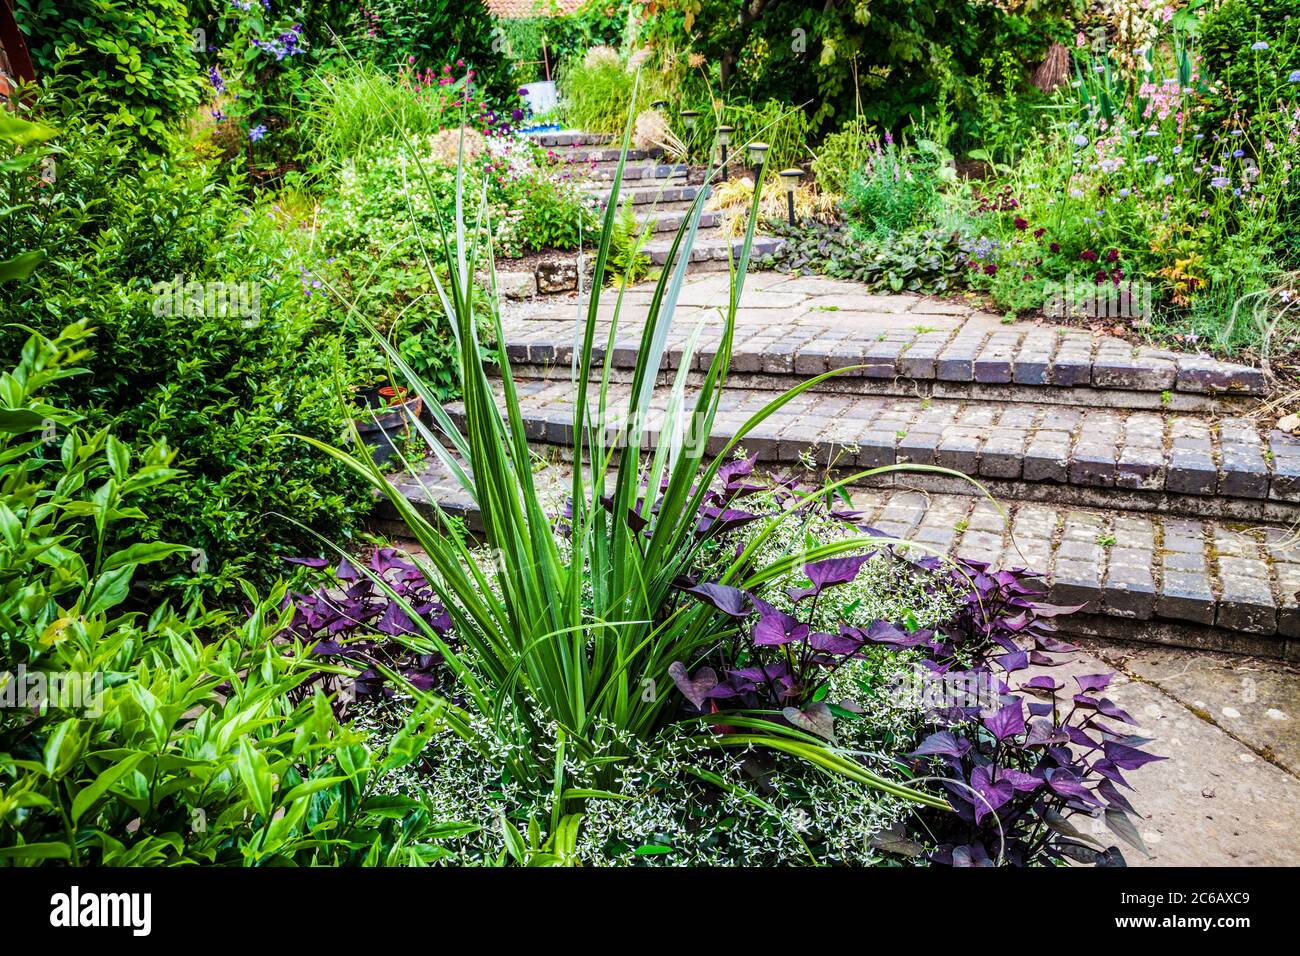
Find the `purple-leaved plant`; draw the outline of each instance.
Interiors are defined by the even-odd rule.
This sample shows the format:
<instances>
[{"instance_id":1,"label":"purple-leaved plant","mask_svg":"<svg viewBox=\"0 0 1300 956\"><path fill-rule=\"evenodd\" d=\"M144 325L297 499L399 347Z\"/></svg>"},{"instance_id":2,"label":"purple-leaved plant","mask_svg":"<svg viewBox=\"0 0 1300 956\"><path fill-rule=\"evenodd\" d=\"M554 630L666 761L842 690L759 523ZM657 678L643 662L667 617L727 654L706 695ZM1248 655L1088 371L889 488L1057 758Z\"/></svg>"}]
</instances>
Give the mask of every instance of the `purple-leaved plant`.
<instances>
[{"instance_id":1,"label":"purple-leaved plant","mask_svg":"<svg viewBox=\"0 0 1300 956\"><path fill-rule=\"evenodd\" d=\"M353 561L343 558L333 570L334 582L306 594L290 594L286 599L295 609L288 631L312 645L314 655L360 669L349 685L356 699L396 693L380 666L401 674L413 686L424 691L434 686L438 679L439 655L416 652L398 638L405 636L419 637L422 633L400 605L371 577L361 571ZM376 548L364 559L364 566L410 605L411 610L441 637L446 640L453 624L444 607L436 601L422 570L394 548ZM290 563L322 570L331 565L325 558L295 558Z\"/></svg>"},{"instance_id":2,"label":"purple-leaved plant","mask_svg":"<svg viewBox=\"0 0 1300 956\"><path fill-rule=\"evenodd\" d=\"M1077 648L1056 636L1055 618L1078 609L1046 604L1035 574L1023 569L993 570L983 562L901 558L886 547L885 553L913 573L933 576L935 588L958 586L963 602L951 619L929 630L905 622L878 620L859 628L842 621L836 631L818 630L811 622L822 594L853 581L872 554L832 558L803 565L810 586L788 590L793 612L779 610L749 591L714 582L679 580L680 592L719 611L723 622L717 647L691 671L683 661L674 662L669 672L693 714L746 710L778 711L790 725L835 741L835 720L857 705L822 699L831 673L873 645L917 658L922 684L960 690L922 699L925 732L909 756L913 772L945 789L954 812L925 812L919 842L895 833L887 848L897 851L908 846L935 862L957 865L1028 864L1067 858L1099 865L1124 865L1121 852L1077 828L1069 818L1086 817L1146 852L1123 789L1132 789L1124 774L1159 758L1142 749L1150 742L1123 728L1134 719L1103 694L1113 674L1074 677L1075 689L1049 676L1015 677L1032 668L1048 669L1063 665ZM752 479L753 459L731 462L721 470L722 490L712 494L699 522L700 535L724 532L765 515L740 508L738 499L773 486ZM886 536L864 526L858 513L831 510L832 515L876 537ZM831 507L826 501L798 499L800 508ZM729 731L723 716L713 727L720 732Z\"/></svg>"},{"instance_id":3,"label":"purple-leaved plant","mask_svg":"<svg viewBox=\"0 0 1300 956\"><path fill-rule=\"evenodd\" d=\"M929 732L910 755L915 772L936 777L947 792L955 813L923 815L936 847L929 855L932 860L955 865L990 865L999 860L1015 865L1067 859L1099 865L1123 865L1122 852L1078 828L1071 818L1095 819L1127 843L1147 852L1132 818L1137 814L1121 789L1133 790L1124 774L1161 758L1143 749L1151 742L1124 729L1136 721L1104 694L1115 675L1104 672L1059 680L1049 674L1025 675L1021 672L1061 667L1078 648L1054 635L1056 617L1078 610L1042 603L1029 571L993 571L984 563L965 561L953 571L969 577L972 586L963 609L949 625L938 629L938 639L914 645L928 674L949 686L987 690L925 701Z\"/></svg>"}]
</instances>

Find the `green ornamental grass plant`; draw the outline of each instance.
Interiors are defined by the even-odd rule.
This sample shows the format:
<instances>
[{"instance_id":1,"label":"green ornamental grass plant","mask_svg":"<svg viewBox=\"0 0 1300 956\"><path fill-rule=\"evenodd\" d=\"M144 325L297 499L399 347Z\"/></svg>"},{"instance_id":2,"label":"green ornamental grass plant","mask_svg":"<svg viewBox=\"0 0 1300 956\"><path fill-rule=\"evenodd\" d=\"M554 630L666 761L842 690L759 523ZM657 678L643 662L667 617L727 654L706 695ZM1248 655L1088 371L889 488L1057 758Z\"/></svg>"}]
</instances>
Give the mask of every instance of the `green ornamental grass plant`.
<instances>
[{"instance_id":1,"label":"green ornamental grass plant","mask_svg":"<svg viewBox=\"0 0 1300 956\"><path fill-rule=\"evenodd\" d=\"M430 390L381 336L378 340L413 392L424 397L443 436L420 426L424 438L479 508L492 566L484 567L445 512L428 519L366 456L314 442L371 482L390 502L427 558L420 558L434 591L451 616L456 646L441 637L382 579L371 577L420 629L411 646L441 654L457 680L460 705L443 698L435 702L447 725L471 741L485 723L498 738L515 744L504 759L508 776L554 787L552 831L560 827L565 800L602 796L602 791L566 789L564 767L571 759L602 767L611 780L628 735L647 741L677 716L678 696L652 689L670 687L669 665L695 662L716 642L719 625L714 608L679 596L674 586L700 553L697 524L711 481L749 431L798 394L829 376L819 376L777 397L742 426L720 455L709 458L702 436L709 435L723 390L757 216L752 209L743 247L735 263L722 341L698 388L688 397L681 374L672 387L665 419L654 437L649 433L650 403L708 190L699 193L677 233L648 307L627 407L618 419L609 402L610 356L627 282L619 285L608 341L597 341L597 327L623 172L622 160L615 173L595 261L591 296L577 330L573 432L576 460L590 465L571 470L571 514L558 524L539 492L498 312L491 250L470 215L481 221L489 206L468 211L463 172L458 176L455 219L443 229L447 282L429 265L459 343L459 375L465 410L462 432L453 427ZM945 801L877 774L813 736L764 712L726 714L736 733L719 736L703 725L693 739L698 747L761 747L801 757L817 767L917 803L944 808ZM776 516L721 570L720 583L751 587L813 561L879 544L881 539L855 535L782 556L752 571L750 561L779 526ZM487 353L500 368L499 392L489 377L483 342L498 343ZM486 311L473 289L478 271L487 275ZM391 672L386 675L416 697L428 697ZM633 127L630 113L621 141L625 157ZM480 745L485 758L493 749L485 739Z\"/></svg>"}]
</instances>

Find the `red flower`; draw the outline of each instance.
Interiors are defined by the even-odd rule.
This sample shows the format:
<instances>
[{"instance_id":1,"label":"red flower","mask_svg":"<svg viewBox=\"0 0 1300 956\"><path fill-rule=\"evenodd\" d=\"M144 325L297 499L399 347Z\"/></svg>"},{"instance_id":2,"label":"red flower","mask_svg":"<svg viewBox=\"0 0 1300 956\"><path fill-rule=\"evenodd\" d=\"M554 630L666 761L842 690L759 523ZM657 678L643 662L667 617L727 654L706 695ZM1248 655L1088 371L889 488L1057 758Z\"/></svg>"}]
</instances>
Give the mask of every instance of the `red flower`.
<instances>
[{"instance_id":1,"label":"red flower","mask_svg":"<svg viewBox=\"0 0 1300 956\"><path fill-rule=\"evenodd\" d=\"M1110 249L1106 255L1106 261L1113 263L1119 259L1119 252L1115 249Z\"/></svg>"},{"instance_id":2,"label":"red flower","mask_svg":"<svg viewBox=\"0 0 1300 956\"><path fill-rule=\"evenodd\" d=\"M1090 249L1086 249L1079 254L1079 260L1084 261L1093 262L1097 261L1098 257L1097 253Z\"/></svg>"},{"instance_id":3,"label":"red flower","mask_svg":"<svg viewBox=\"0 0 1300 956\"><path fill-rule=\"evenodd\" d=\"M1094 277L1094 282L1099 285L1104 283L1108 277L1106 270L1099 270Z\"/></svg>"},{"instance_id":4,"label":"red flower","mask_svg":"<svg viewBox=\"0 0 1300 956\"><path fill-rule=\"evenodd\" d=\"M995 276L998 270L997 264L988 263L983 268L984 275Z\"/></svg>"},{"instance_id":5,"label":"red flower","mask_svg":"<svg viewBox=\"0 0 1300 956\"><path fill-rule=\"evenodd\" d=\"M1046 232L1045 228L1041 227L1034 231L1033 236L1036 239L1040 239Z\"/></svg>"},{"instance_id":6,"label":"red flower","mask_svg":"<svg viewBox=\"0 0 1300 956\"><path fill-rule=\"evenodd\" d=\"M1054 241L1049 244L1049 251L1054 254L1059 253L1061 249L1060 243Z\"/></svg>"},{"instance_id":7,"label":"red flower","mask_svg":"<svg viewBox=\"0 0 1300 956\"><path fill-rule=\"evenodd\" d=\"M1029 224L1028 221L1021 217L1016 217L1014 220L1014 226L1019 231L1023 231L1027 230Z\"/></svg>"}]
</instances>

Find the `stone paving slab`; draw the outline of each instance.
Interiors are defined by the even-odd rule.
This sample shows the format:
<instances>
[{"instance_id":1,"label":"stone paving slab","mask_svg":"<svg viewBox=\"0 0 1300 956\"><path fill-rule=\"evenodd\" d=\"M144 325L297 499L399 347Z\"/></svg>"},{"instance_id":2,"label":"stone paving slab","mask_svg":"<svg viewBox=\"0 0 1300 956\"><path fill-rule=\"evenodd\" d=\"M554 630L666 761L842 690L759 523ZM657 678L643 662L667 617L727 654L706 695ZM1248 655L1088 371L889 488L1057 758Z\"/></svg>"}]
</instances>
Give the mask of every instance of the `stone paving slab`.
<instances>
[{"instance_id":1,"label":"stone paving slab","mask_svg":"<svg viewBox=\"0 0 1300 956\"><path fill-rule=\"evenodd\" d=\"M851 498L869 526L914 545L913 554L958 555L1006 568L1023 567L1039 573L1048 600L1081 607L1082 633L1097 633L1086 624L1094 618L1114 622L1108 636L1140 641L1153 629L1162 643L1300 662L1300 541L1278 528L1232 526L1214 521L1112 512L1030 502L995 502L987 498L921 492L901 487L855 490ZM410 499L427 507L432 500L476 531L476 506L435 461L420 476L400 475L391 478ZM568 465L551 465L539 472L539 489L561 503L567 488ZM570 427L559 417L539 424L531 437ZM380 518L395 518L383 505Z\"/></svg>"},{"instance_id":2,"label":"stone paving slab","mask_svg":"<svg viewBox=\"0 0 1300 956\"><path fill-rule=\"evenodd\" d=\"M1147 750L1164 758L1126 774L1134 790L1126 793L1140 818L1135 823L1150 855L1120 842L1101 820L1074 817L1073 825L1108 845L1119 843L1129 867L1190 866L1293 866L1300 862L1300 832L1291 809L1300 797L1300 782L1294 769L1275 759L1264 739L1282 732L1285 724L1265 715L1279 700L1294 702L1300 694L1300 674L1273 663L1134 646L1121 649L1084 640L1082 649L1050 674L1069 683L1073 676L1118 671L1106 695L1137 720L1136 734L1153 739ZM1240 693L1246 673L1274 676L1255 704L1242 703ZM1249 713L1268 724L1263 738L1243 726ZM1225 717L1224 710L1240 709L1241 717ZM1026 680L1037 671L1021 672Z\"/></svg>"},{"instance_id":3,"label":"stone paving slab","mask_svg":"<svg viewBox=\"0 0 1300 956\"><path fill-rule=\"evenodd\" d=\"M1162 691L1238 740L1260 756L1296 776L1300 776L1300 669L1247 657L1205 653L1192 653L1179 649L1125 645L1105 645L1094 650L1112 666L1121 668L1138 680L1158 686Z\"/></svg>"},{"instance_id":4,"label":"stone paving slab","mask_svg":"<svg viewBox=\"0 0 1300 956\"><path fill-rule=\"evenodd\" d=\"M742 445L766 463L792 465L804 460L844 471L908 463L954 469L1017 497L1025 497L1023 486L1042 485L1055 499L1087 503L1113 498L1117 507L1147 507L1164 512L1300 520L1300 498L1291 472L1274 466L1300 458L1300 438L1274 430L1263 431L1246 419L1211 420L1184 414L1157 414L1130 410L804 392L766 420L764 434L746 436ZM572 386L566 377L519 381L524 419L571 421ZM720 450L744 422L771 401L771 393L731 388L722 395L712 433L707 437L712 453ZM629 388L612 384L607 408L613 409L607 430L621 426ZM1243 609L1250 606L1251 554L1235 555ZM642 433L655 437L661 428L667 391L657 392ZM529 345L529 357L538 362L556 358L555 354L536 354ZM562 445L567 440L548 431L541 440Z\"/></svg>"},{"instance_id":5,"label":"stone paving slab","mask_svg":"<svg viewBox=\"0 0 1300 956\"><path fill-rule=\"evenodd\" d=\"M1255 396L1267 393L1265 374L1257 368L1125 342L1117 337L1094 335L1086 330L1027 324L1004 325L995 317L957 302L941 302L914 295L872 295L859 284L835 280L778 276L759 287L747 276L731 367L739 372L770 359L805 377L861 364L870 356L869 369L845 373L852 376L994 386L1020 386L1156 393L1170 406L1174 395ZM684 342L697 323L704 323L696 367L706 367L720 343L731 283L728 275L694 276L684 286L671 337ZM507 325L509 341L541 346L548 341L559 346L572 340L573 303L567 302ZM619 344L637 345L651 288L644 286L631 289L620 317ZM740 240L728 243L706 236L708 251L696 250L695 259L725 257L728 244L738 253ZM671 242L655 239L647 249L653 260L661 264ZM753 254L759 255L778 239L758 237ZM612 296L601 301L606 321L612 316Z\"/></svg>"},{"instance_id":6,"label":"stone paving slab","mask_svg":"<svg viewBox=\"0 0 1300 956\"><path fill-rule=\"evenodd\" d=\"M682 180L689 174L689 167L684 164L666 164L650 162L630 163L624 165L623 182L644 182L656 180ZM617 168L601 165L589 171L586 175L588 181L593 182L612 183Z\"/></svg>"},{"instance_id":7,"label":"stone paving slab","mask_svg":"<svg viewBox=\"0 0 1300 956\"><path fill-rule=\"evenodd\" d=\"M626 202L635 206L656 203L673 203L688 202L694 199L701 187L683 183L675 179L667 179L648 185L642 185L638 182L633 182L620 189L619 198L620 203ZM579 187L584 191L602 200L606 200L610 191L609 183L599 181L590 181Z\"/></svg>"},{"instance_id":8,"label":"stone paving slab","mask_svg":"<svg viewBox=\"0 0 1300 956\"><path fill-rule=\"evenodd\" d=\"M732 238L718 229L708 231L700 231L690 249L690 262L715 261L727 261L740 255L744 244L743 238ZM666 264L673 242L672 238L650 239L641 249L653 265L661 266ZM777 237L757 236L752 240L751 257L757 257L774 252L785 241Z\"/></svg>"},{"instance_id":9,"label":"stone paving slab","mask_svg":"<svg viewBox=\"0 0 1300 956\"><path fill-rule=\"evenodd\" d=\"M616 146L593 144L568 144L570 145L548 147L548 156L565 164L578 165L587 165L595 167L616 166L622 151ZM626 167L661 157L663 151L657 148L648 149L628 148Z\"/></svg>"}]
</instances>

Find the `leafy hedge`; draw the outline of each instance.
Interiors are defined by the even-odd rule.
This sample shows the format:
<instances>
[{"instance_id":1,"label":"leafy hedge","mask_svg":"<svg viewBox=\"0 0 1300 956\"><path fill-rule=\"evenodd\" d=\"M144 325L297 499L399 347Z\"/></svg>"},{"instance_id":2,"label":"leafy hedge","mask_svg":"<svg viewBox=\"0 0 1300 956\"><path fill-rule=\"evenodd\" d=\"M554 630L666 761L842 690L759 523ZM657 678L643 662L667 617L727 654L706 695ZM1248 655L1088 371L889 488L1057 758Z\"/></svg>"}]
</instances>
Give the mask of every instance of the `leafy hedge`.
<instances>
[{"instance_id":1,"label":"leafy hedge","mask_svg":"<svg viewBox=\"0 0 1300 956\"><path fill-rule=\"evenodd\" d=\"M363 734L343 726L312 682L321 679L306 646L281 635L292 615L282 586L262 598L246 588L251 613L236 621L195 604L182 609L139 602L141 567L175 560L189 548L137 539L162 490L187 481L169 466L172 453L160 442L135 450L105 429L85 430L74 413L48 402L54 383L70 381L88 355L86 326L75 324L51 337L32 335L0 394L0 709L0 861L7 865L366 865L427 863L445 853L436 843L467 828L435 817L429 801L380 795L374 787L380 776L416 759L435 726L418 716L383 749L370 750Z\"/></svg>"},{"instance_id":2,"label":"leafy hedge","mask_svg":"<svg viewBox=\"0 0 1300 956\"><path fill-rule=\"evenodd\" d=\"M366 4L367 21L359 39L365 45L358 47L379 67L391 70L409 61L416 69L437 68L460 61L475 71L475 84L498 103L509 104L518 99L511 69L502 53L492 19L483 0L372 0Z\"/></svg>"},{"instance_id":3,"label":"leafy hedge","mask_svg":"<svg viewBox=\"0 0 1300 956\"><path fill-rule=\"evenodd\" d=\"M82 320L96 328L96 354L85 375L64 382L65 398L97 427L110 424L129 442L166 438L191 478L158 491L145 539L173 540L202 551L206 571L198 581L222 589L238 574L263 581L281 554L299 551L305 535L278 512L334 538L350 535L368 500L338 466L287 434L337 437L346 418L339 393L352 376L339 357L347 351L322 297L308 298L293 263L293 233L277 231L272 209L244 206L239 176L225 183L207 166L168 156L141 166L130 159L130 142L95 125L69 131L56 140L58 177L53 187L22 171L8 173L0 186L27 207L9 219L11 227L0 239L0 262L13 250L41 248L47 259L26 281L0 285L0 306L8 320L47 333ZM190 300L191 281L203 292L230 291L230 304ZM0 343L13 352L23 334L11 327L0 334Z\"/></svg>"},{"instance_id":4,"label":"leafy hedge","mask_svg":"<svg viewBox=\"0 0 1300 956\"><path fill-rule=\"evenodd\" d=\"M1200 29L1197 48L1204 59L1204 65L1211 75L1226 82L1230 88L1238 90L1253 86L1257 64L1252 52L1270 52L1269 58L1270 76L1286 72L1285 67L1295 68L1284 59L1300 38L1300 0L1227 0L1206 14ZM1252 45L1262 41L1268 45L1266 50L1251 51Z\"/></svg>"},{"instance_id":5,"label":"leafy hedge","mask_svg":"<svg viewBox=\"0 0 1300 956\"><path fill-rule=\"evenodd\" d=\"M151 0L146 4L116 0L14 0L16 19L27 40L37 74L66 73L73 77L83 106L101 116L112 126L125 128L148 143L161 144L170 125L200 104L202 91L201 74L189 12L183 0Z\"/></svg>"}]
</instances>

